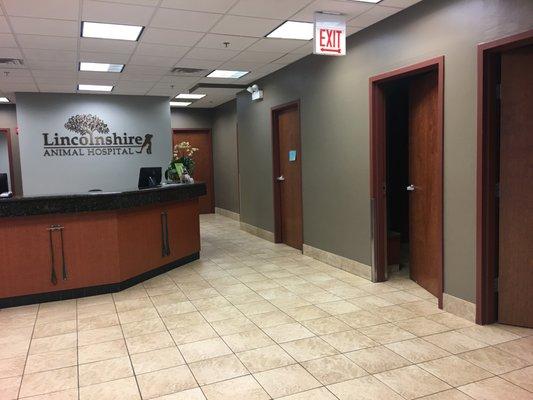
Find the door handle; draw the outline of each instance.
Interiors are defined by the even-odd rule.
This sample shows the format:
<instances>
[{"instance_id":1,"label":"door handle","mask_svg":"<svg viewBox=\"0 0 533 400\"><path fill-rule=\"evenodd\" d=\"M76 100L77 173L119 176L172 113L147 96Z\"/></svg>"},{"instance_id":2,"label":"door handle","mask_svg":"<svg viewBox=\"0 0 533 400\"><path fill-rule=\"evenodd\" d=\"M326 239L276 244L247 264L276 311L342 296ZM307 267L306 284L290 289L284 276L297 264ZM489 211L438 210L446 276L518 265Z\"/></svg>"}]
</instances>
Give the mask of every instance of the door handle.
<instances>
[{"instance_id":1,"label":"door handle","mask_svg":"<svg viewBox=\"0 0 533 400\"><path fill-rule=\"evenodd\" d=\"M415 187L414 185L410 185L406 187L406 190L411 192L414 191L415 191Z\"/></svg>"},{"instance_id":2,"label":"door handle","mask_svg":"<svg viewBox=\"0 0 533 400\"><path fill-rule=\"evenodd\" d=\"M285 177L282 175L278 177L275 179L278 181L285 181Z\"/></svg>"}]
</instances>

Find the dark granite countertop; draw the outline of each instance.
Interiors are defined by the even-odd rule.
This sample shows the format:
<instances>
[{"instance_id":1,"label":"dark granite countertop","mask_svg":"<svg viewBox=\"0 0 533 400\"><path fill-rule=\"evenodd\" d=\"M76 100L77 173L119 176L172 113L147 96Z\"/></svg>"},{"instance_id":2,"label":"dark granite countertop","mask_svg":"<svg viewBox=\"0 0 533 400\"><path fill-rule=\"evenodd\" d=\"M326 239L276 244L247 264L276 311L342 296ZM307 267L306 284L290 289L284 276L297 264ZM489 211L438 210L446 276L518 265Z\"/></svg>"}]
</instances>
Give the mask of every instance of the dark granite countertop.
<instances>
[{"instance_id":1,"label":"dark granite countertop","mask_svg":"<svg viewBox=\"0 0 533 400\"><path fill-rule=\"evenodd\" d=\"M0 218L52 214L56 214L113 210L132 208L163 202L178 201L183 201L195 198L206 194L206 185L202 182L191 184L171 184L149 189L114 192L99 192L68 194L19 197L0 199Z\"/></svg>"}]
</instances>

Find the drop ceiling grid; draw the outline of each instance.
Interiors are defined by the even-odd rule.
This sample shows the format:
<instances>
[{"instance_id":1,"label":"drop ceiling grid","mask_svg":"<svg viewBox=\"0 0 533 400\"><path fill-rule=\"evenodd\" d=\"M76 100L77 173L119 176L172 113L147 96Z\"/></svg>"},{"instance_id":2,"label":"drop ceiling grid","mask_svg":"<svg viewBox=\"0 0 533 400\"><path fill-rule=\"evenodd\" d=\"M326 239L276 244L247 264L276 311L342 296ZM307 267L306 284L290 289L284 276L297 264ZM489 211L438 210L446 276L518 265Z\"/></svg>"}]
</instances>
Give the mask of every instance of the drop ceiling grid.
<instances>
[{"instance_id":1,"label":"drop ceiling grid","mask_svg":"<svg viewBox=\"0 0 533 400\"><path fill-rule=\"evenodd\" d=\"M0 0L0 57L23 58L25 66L0 70L9 74L0 73L0 92L14 101L14 92L76 92L77 83L115 84L114 94L159 95L171 97L201 82L228 82L201 77L180 77L169 74L173 67L196 67L204 69L230 68L251 70L250 74L232 83L248 84L313 52L309 43L287 40L265 39L265 35L286 20L291 19L311 22L314 11L337 11L348 15L348 33L353 33L416 3L421 0L384 0L377 5L347 0L63 0ZM80 38L81 20L100 22L143 25L147 26L138 42ZM78 61L123 63L127 66L121 74L78 72ZM213 107L232 99L234 93L224 95L207 97L193 104L194 107ZM224 40L234 44L227 49L223 47Z\"/></svg>"}]
</instances>

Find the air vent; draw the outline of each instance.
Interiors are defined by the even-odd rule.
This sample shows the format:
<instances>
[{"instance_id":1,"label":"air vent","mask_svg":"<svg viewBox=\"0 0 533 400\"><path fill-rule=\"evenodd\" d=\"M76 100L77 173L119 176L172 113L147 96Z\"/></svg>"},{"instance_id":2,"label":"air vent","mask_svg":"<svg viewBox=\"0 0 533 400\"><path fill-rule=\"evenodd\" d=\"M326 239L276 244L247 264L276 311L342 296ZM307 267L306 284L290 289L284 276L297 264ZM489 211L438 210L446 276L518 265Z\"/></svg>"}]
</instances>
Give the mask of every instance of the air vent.
<instances>
[{"instance_id":1,"label":"air vent","mask_svg":"<svg viewBox=\"0 0 533 400\"><path fill-rule=\"evenodd\" d=\"M22 66L24 63L22 59L14 58L0 58L0 66Z\"/></svg>"},{"instance_id":2,"label":"air vent","mask_svg":"<svg viewBox=\"0 0 533 400\"><path fill-rule=\"evenodd\" d=\"M194 68L182 67L176 67L171 70L172 75L189 76L205 76L208 72L209 74L210 70Z\"/></svg>"}]
</instances>

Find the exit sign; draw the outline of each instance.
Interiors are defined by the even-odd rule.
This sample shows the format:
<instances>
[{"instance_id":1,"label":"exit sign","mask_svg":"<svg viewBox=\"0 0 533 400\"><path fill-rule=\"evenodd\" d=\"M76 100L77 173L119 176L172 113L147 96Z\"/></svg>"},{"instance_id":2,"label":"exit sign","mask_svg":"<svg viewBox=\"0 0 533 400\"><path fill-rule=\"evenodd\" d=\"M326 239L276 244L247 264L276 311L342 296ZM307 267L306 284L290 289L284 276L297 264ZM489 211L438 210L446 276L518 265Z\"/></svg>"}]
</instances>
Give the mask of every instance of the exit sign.
<instances>
[{"instance_id":1,"label":"exit sign","mask_svg":"<svg viewBox=\"0 0 533 400\"><path fill-rule=\"evenodd\" d=\"M346 24L343 16L320 13L315 13L314 34L314 54L336 56L344 56L346 53Z\"/></svg>"}]
</instances>

